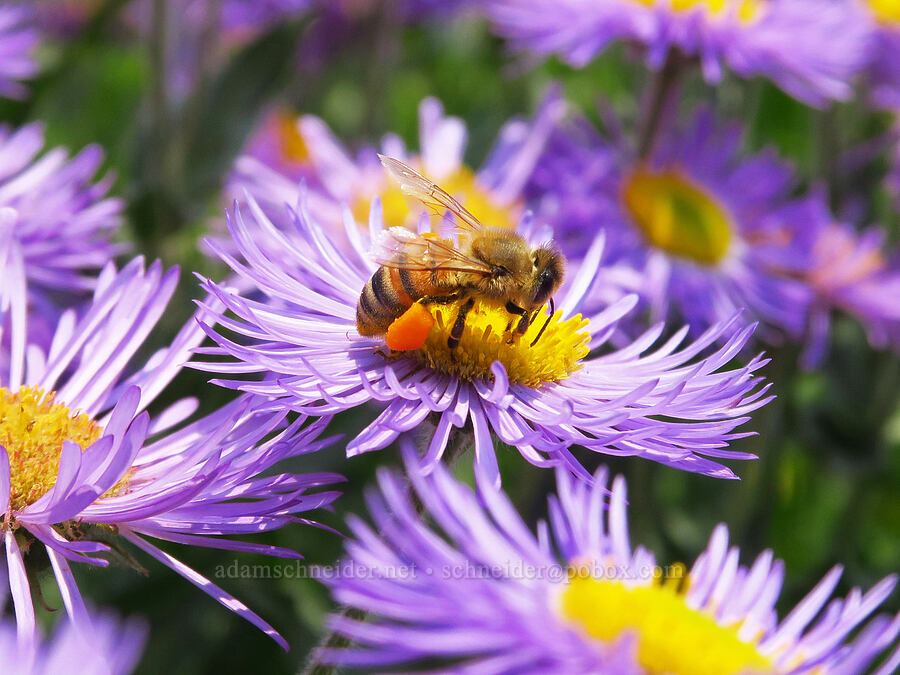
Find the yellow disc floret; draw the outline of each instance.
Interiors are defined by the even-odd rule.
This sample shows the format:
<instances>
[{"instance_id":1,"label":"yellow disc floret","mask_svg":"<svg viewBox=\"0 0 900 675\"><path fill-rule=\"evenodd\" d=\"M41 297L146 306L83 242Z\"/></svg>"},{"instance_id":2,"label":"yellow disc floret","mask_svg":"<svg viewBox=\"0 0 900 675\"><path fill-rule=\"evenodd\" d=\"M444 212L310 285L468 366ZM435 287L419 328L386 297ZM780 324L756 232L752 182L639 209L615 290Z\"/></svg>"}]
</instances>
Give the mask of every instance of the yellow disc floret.
<instances>
[{"instance_id":1,"label":"yellow disc floret","mask_svg":"<svg viewBox=\"0 0 900 675\"><path fill-rule=\"evenodd\" d=\"M521 215L522 207L518 202L511 204L501 204L496 197L478 183L476 175L464 165L436 181L449 194L458 200L486 226L500 227L514 229ZM414 200L405 196L399 184L392 179L378 195L382 201L383 219L386 227L402 226L415 227L421 214L426 212L426 207ZM353 210L357 222L367 222L372 195L366 195L357 200ZM412 161L411 165L418 169L422 169L419 163ZM435 176L425 176L431 180L435 180Z\"/></svg>"},{"instance_id":2,"label":"yellow disc floret","mask_svg":"<svg viewBox=\"0 0 900 675\"><path fill-rule=\"evenodd\" d=\"M759 15L765 0L739 0L735 3L728 0L668 0L664 5L676 12L686 12L699 8L704 9L712 16L720 15L727 10L736 11L736 16L742 21L746 23L753 21ZM635 0L641 4L650 7L662 4L661 0ZM883 0L889 2L892 0Z\"/></svg>"},{"instance_id":3,"label":"yellow disc floret","mask_svg":"<svg viewBox=\"0 0 900 675\"><path fill-rule=\"evenodd\" d=\"M561 607L563 616L593 639L612 642L630 633L637 639L637 661L651 675L743 675L774 672L771 661L759 653L755 645L740 639L737 634L738 625L721 625L712 617L688 606L683 590L688 584L671 583L630 586L616 580L574 576L561 594Z\"/></svg>"},{"instance_id":4,"label":"yellow disc floret","mask_svg":"<svg viewBox=\"0 0 900 675\"><path fill-rule=\"evenodd\" d=\"M900 23L900 0L868 0L869 6L878 22L885 24L893 24Z\"/></svg>"},{"instance_id":5,"label":"yellow disc floret","mask_svg":"<svg viewBox=\"0 0 900 675\"><path fill-rule=\"evenodd\" d=\"M310 158L309 149L299 127L297 117L286 111L277 111L274 121L283 157L286 161L299 164L307 163Z\"/></svg>"},{"instance_id":6,"label":"yellow disc floret","mask_svg":"<svg viewBox=\"0 0 900 675\"><path fill-rule=\"evenodd\" d=\"M725 207L703 189L674 169L658 171L639 166L626 179L622 197L626 210L634 223L651 244L671 254L708 265L713 265L721 261L728 253L734 227L733 221Z\"/></svg>"},{"instance_id":7,"label":"yellow disc floret","mask_svg":"<svg viewBox=\"0 0 900 675\"><path fill-rule=\"evenodd\" d=\"M584 330L588 323L580 314L563 321L561 311L557 311L547 324L548 314L546 308L542 308L523 336L512 335L520 317L511 314L501 305L485 301L477 301L467 317L459 343L453 350L448 347L448 340L463 300L449 304L428 306L435 320L424 347L413 354L429 367L467 380L492 377L490 369L493 362L498 361L504 366L511 382L535 387L566 378L580 367L580 362L588 353L589 334ZM547 325L536 344L531 345L546 322Z\"/></svg>"},{"instance_id":8,"label":"yellow disc floret","mask_svg":"<svg viewBox=\"0 0 900 675\"><path fill-rule=\"evenodd\" d=\"M84 413L74 412L64 405L55 402L55 392L46 392L37 387L23 387L13 393L0 386L0 445L6 448L10 463L11 477L10 507L14 510L20 510L33 503L51 489L56 482L60 457L64 440L75 442L84 450L101 437L102 429L96 422ZM117 485L108 494L120 492L122 485Z\"/></svg>"}]
</instances>

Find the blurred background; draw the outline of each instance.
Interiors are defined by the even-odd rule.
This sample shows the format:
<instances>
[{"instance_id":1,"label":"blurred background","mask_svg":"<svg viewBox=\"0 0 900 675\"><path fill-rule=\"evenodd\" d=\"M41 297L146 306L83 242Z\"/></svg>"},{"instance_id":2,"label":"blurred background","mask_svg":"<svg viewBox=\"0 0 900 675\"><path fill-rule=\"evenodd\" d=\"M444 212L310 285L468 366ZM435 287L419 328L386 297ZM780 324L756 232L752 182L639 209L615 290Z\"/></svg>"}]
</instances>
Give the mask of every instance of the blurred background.
<instances>
[{"instance_id":1,"label":"blurred background","mask_svg":"<svg viewBox=\"0 0 900 675\"><path fill-rule=\"evenodd\" d=\"M435 96L469 127L468 166L479 166L504 122L514 115L530 115L550 83L558 82L571 105L598 123L597 102L609 105L625 120L636 118L648 75L643 64L624 48L612 48L584 69L574 70L554 60L532 64L512 57L475 11L458 3L337 1L317 10L300 1L294 14L267 17L264 3L192 0L72 0L37 4L45 37L39 56L43 69L22 101L0 101L0 119L14 126L36 119L45 122L48 144L76 149L97 142L106 150L106 168L117 176L113 192L127 201L127 223L120 236L137 252L183 267L180 292L146 348L148 352L165 343L191 315L198 293L192 271L222 279L225 270L200 250L199 242L208 231L221 232L225 206L242 195L228 194L223 185L234 161L272 109L320 116L347 145L376 144L385 132L398 133L410 147L417 147L417 109L422 97ZM760 460L731 466L743 477L740 482L719 481L639 461L607 460L630 480L632 541L653 548L662 562L691 561L703 547L715 523L725 520L747 561L767 547L786 561L788 573L782 608L794 605L834 563L847 566L840 590L871 585L900 566L900 358L871 350L856 323L838 320L828 360L816 372L799 372L795 347L771 350L772 363L763 370L779 398L755 414L746 428L759 432L735 448L759 454ZM122 568L95 573L83 565L75 570L79 585L95 604L146 617L152 632L139 673L296 672L323 634L323 618L333 608L324 588L291 561L168 545L181 560L215 580L273 624L294 648L289 653L163 567L142 558L147 577ZM850 176L835 175L832 164L837 153L883 134L892 124L889 114L865 112L854 102L818 112L797 102L764 81L730 81L713 90L696 78L687 80L684 96L706 102L749 126L748 150L774 146L808 183L816 176L832 176L831 205L839 209L850 182L879 186L888 167L877 159ZM378 466L399 463L393 449L346 461L341 444L297 461L298 470L334 470L349 478L335 512L321 520L340 531L346 512L364 513L363 493ZM546 495L553 487L552 473L531 468L514 450L498 448L504 479L517 506L532 522L545 515ZM299 550L309 563L331 564L341 553L341 538L322 529L288 527L267 535L270 543ZM204 373L183 373L157 405L200 392L203 410L213 410L229 394L205 384ZM866 217L887 227L896 243L900 218L885 187L867 190ZM371 414L358 410L335 420L331 430L352 435ZM54 583L44 585L48 606L61 607ZM234 5L244 4L248 18L230 23ZM456 469L466 478L470 463L463 460ZM886 609L900 609L896 593ZM581 452L585 464L598 460Z\"/></svg>"}]
</instances>

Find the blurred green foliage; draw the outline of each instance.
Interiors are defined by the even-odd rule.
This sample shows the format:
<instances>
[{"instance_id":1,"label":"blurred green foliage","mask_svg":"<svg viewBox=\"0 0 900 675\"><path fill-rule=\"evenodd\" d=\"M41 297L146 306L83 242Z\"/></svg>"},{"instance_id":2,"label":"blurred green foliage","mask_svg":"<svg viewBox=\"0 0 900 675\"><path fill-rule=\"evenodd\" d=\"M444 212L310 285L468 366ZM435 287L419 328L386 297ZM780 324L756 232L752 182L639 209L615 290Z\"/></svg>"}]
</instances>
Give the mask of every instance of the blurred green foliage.
<instances>
[{"instance_id":1,"label":"blurred green foliage","mask_svg":"<svg viewBox=\"0 0 900 675\"><path fill-rule=\"evenodd\" d=\"M107 167L118 176L116 191L128 200L128 228L123 236L137 251L183 267L182 287L148 350L166 341L190 315L197 292L191 270L219 276L224 271L197 251L197 241L224 212L221 180L269 101L278 100L324 118L347 143L374 142L386 131L398 132L411 147L417 144L417 103L432 94L469 125L469 164L480 164L502 124L511 116L531 113L550 82L560 82L569 101L595 120L598 99L612 106L627 123L636 119L647 76L642 64L618 48L579 72L553 61L529 67L511 59L481 21L472 17L398 27L374 21L354 28L357 32L314 69L297 68L292 53L309 28L303 23L280 26L233 53L231 59L200 79L201 95L188 103L154 100L153 37L122 39L116 31L115 13L123 3L109 3L110 11L69 42L47 50L48 74L35 83L30 101L6 105L0 112L16 122L34 119L46 123L50 142L76 149L95 141L107 148ZM895 355L871 352L860 329L849 321L836 324L833 353L823 368L810 374L796 371L796 350L776 349L765 373L775 384L776 401L755 414L749 426L760 434L737 444L761 457L737 467L742 482L717 481L637 461L610 459L607 463L630 479L632 540L654 548L664 562L693 560L717 522L727 522L747 561L768 546L787 561L785 608L798 600L832 564L848 567L841 587L867 586L900 568L900 363ZM312 579L215 579L216 566L253 565L259 570L295 567L295 562L170 545L166 548L237 596L273 624L294 647L288 655L252 627L161 566L140 556L148 577L123 568L96 571L77 566L78 581L95 604L146 617L152 634L140 673L294 672L323 633L323 617L332 607L325 589ZM825 175L838 206L850 190L865 187L866 212L897 228L897 219L878 185L884 168L875 163L865 171L862 184L842 180L831 165L838 153L883 131L885 122L849 104L827 113L808 109L765 83L728 80L714 91L689 77L683 100L712 105L749 125L748 148L774 147L793 160L808 184ZM348 477L336 514L326 514L323 522L340 530L345 512L364 513L363 488L371 485L376 467L399 462L393 450L346 461L340 444L316 455L294 461L293 469L338 471ZM545 514L545 494L553 488L553 476L528 465L513 451L500 449L501 466L516 505L533 521ZM307 563L331 564L340 554L342 539L327 531L297 525L257 538L303 552ZM227 393L204 384L205 375L186 371L158 406L185 395L197 395L207 411L227 399ZM332 430L350 435L371 418L371 411L359 410L335 420ZM62 606L50 583L44 586L50 607ZM469 475L468 461L461 461L460 476Z\"/></svg>"}]
</instances>

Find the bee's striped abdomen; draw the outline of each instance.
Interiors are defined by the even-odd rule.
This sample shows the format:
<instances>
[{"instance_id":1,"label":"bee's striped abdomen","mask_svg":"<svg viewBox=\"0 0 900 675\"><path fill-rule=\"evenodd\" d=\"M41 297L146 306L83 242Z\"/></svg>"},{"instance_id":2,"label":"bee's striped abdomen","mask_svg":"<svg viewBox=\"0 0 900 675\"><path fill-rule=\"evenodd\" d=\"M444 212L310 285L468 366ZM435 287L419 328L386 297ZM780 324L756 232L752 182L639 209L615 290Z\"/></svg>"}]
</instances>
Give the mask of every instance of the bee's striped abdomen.
<instances>
[{"instance_id":1,"label":"bee's striped abdomen","mask_svg":"<svg viewBox=\"0 0 900 675\"><path fill-rule=\"evenodd\" d=\"M429 295L445 293L436 283L436 274L429 270L411 270L382 266L372 276L367 282L361 294L357 305L356 320L358 331L361 335L375 335L384 334L393 321L404 313L413 303L421 298Z\"/></svg>"}]
</instances>

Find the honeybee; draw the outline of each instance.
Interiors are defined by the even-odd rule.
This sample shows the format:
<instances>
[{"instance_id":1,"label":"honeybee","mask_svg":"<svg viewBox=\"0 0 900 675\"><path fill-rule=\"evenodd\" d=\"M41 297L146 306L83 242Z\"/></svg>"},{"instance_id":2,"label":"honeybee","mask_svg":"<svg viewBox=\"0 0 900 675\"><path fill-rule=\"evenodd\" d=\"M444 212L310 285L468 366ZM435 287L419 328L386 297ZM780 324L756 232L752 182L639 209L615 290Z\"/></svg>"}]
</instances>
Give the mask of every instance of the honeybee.
<instances>
[{"instance_id":1,"label":"honeybee","mask_svg":"<svg viewBox=\"0 0 900 675\"><path fill-rule=\"evenodd\" d=\"M385 230L374 248L374 259L381 265L367 282L359 298L356 314L358 333L367 336L386 334L391 324L417 302L425 304L448 304L462 300L447 340L449 349L457 348L469 312L478 298L505 302L505 308L511 315L507 330L509 341L524 334L544 303L550 302L550 317L554 312L553 295L563 281L565 262L563 255L551 244L532 248L521 235L509 229L483 226L468 210L441 188L398 160L379 155L384 166L398 180L404 193L437 212L450 212L454 217L455 233L460 243L429 233L418 235L404 228L396 227ZM531 344L536 344L549 322L549 318Z\"/></svg>"}]
</instances>

